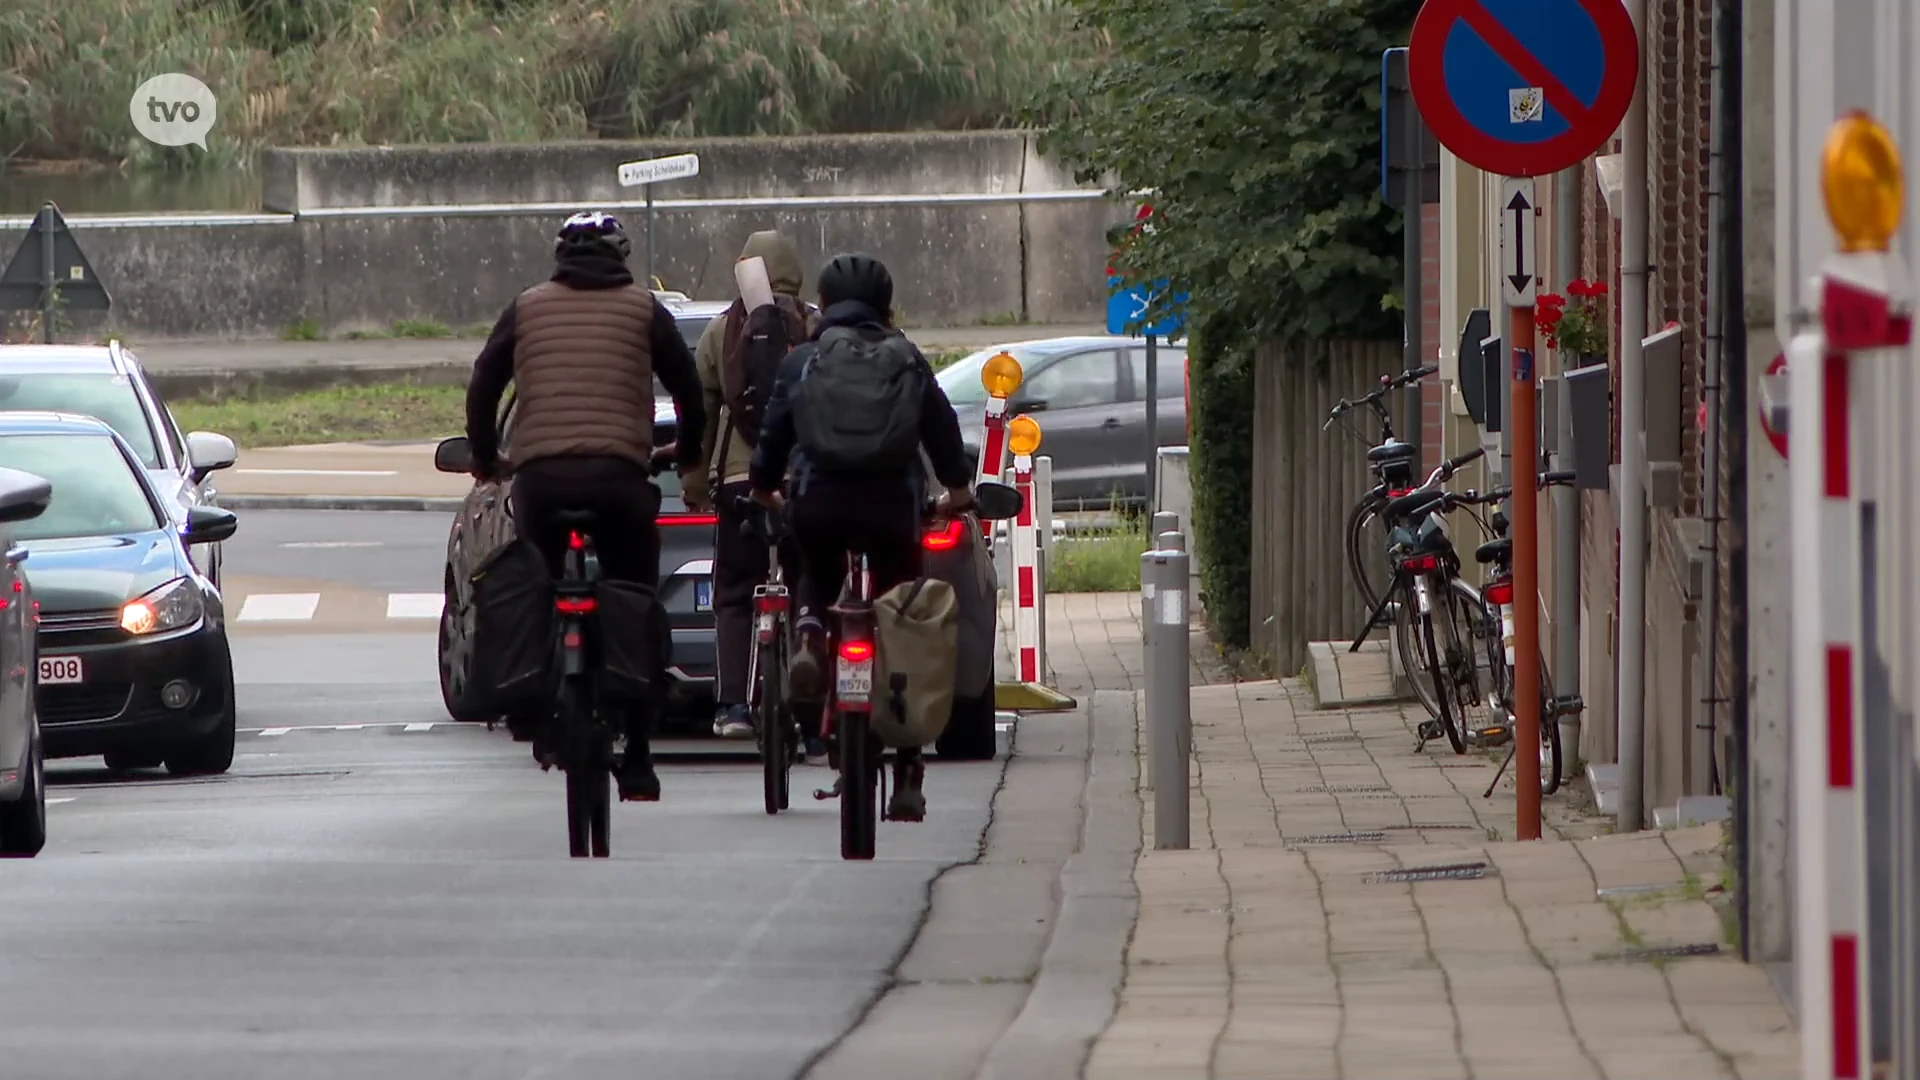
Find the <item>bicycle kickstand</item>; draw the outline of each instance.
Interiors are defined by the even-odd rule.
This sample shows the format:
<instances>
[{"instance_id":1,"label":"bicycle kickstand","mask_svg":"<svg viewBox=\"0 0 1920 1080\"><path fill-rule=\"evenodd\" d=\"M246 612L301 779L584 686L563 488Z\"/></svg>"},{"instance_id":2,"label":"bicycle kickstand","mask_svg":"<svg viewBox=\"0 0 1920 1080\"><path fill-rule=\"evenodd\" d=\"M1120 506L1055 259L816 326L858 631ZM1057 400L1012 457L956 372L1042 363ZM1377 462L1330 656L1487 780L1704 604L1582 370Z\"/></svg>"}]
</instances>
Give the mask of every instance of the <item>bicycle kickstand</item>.
<instances>
[{"instance_id":1,"label":"bicycle kickstand","mask_svg":"<svg viewBox=\"0 0 1920 1080\"><path fill-rule=\"evenodd\" d=\"M1505 772L1514 759L1514 755L1520 742L1516 739L1510 745L1509 751L1488 788L1483 794L1483 798L1491 798L1497 786Z\"/></svg>"},{"instance_id":2,"label":"bicycle kickstand","mask_svg":"<svg viewBox=\"0 0 1920 1080\"><path fill-rule=\"evenodd\" d=\"M1375 629L1381 625L1381 620L1390 605L1401 592L1401 586L1396 582L1385 593L1369 614L1360 632L1350 645L1349 653L1357 653Z\"/></svg>"}]
</instances>

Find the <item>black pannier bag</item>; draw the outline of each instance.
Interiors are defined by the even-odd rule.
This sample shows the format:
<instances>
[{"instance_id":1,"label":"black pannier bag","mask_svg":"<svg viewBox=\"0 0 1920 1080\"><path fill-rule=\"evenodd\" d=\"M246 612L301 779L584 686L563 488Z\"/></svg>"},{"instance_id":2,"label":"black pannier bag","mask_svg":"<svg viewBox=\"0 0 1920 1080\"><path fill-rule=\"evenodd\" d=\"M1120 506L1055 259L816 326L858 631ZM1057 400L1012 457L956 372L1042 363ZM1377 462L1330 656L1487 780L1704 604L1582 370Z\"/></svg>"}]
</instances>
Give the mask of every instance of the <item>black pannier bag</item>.
<instances>
[{"instance_id":1,"label":"black pannier bag","mask_svg":"<svg viewBox=\"0 0 1920 1080\"><path fill-rule=\"evenodd\" d=\"M604 705L619 707L651 704L657 689L663 689L665 660L671 632L666 612L653 589L631 582L604 580L594 583L600 661L599 700Z\"/></svg>"},{"instance_id":2,"label":"black pannier bag","mask_svg":"<svg viewBox=\"0 0 1920 1080\"><path fill-rule=\"evenodd\" d=\"M515 716L545 716L551 709L557 688L558 628L554 584L543 556L531 543L515 539L490 555L472 575L473 631L468 676L487 712Z\"/></svg>"}]
</instances>

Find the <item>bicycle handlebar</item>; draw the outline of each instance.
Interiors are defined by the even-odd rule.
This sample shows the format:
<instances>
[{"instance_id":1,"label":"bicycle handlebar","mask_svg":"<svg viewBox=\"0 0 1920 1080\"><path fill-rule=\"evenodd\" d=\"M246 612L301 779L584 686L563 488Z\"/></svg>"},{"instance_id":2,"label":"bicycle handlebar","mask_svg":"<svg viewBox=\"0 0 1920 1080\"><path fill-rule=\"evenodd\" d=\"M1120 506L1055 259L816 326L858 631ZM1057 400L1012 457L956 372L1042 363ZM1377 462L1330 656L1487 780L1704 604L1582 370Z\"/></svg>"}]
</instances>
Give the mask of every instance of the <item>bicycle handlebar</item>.
<instances>
[{"instance_id":1,"label":"bicycle handlebar","mask_svg":"<svg viewBox=\"0 0 1920 1080\"><path fill-rule=\"evenodd\" d=\"M1380 387L1356 400L1341 399L1330 412L1327 425L1323 425L1323 430L1339 417L1362 405L1372 405L1380 401L1390 391L1407 387L1438 372L1438 364L1405 371L1398 375L1384 375L1380 377Z\"/></svg>"}]
</instances>

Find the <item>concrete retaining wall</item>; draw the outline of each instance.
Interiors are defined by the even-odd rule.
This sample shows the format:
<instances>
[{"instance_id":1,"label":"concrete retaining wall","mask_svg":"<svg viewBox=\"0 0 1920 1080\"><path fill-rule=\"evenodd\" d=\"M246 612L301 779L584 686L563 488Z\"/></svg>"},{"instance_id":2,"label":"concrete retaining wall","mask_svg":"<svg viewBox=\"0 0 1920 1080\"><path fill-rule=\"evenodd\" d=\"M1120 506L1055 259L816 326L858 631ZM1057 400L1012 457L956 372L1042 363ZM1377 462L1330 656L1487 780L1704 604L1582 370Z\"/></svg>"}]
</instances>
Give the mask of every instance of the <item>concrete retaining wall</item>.
<instances>
[{"instance_id":1,"label":"concrete retaining wall","mask_svg":"<svg viewBox=\"0 0 1920 1080\"><path fill-rule=\"evenodd\" d=\"M587 207L645 198L642 189L620 189L614 175L619 162L688 151L701 154L702 175L658 187L658 200L914 195L1003 195L1074 190L1073 177L1038 155L1027 132L983 132L756 139L273 150L262 155L264 212L249 216L70 217L78 241L115 298L112 325L133 339L271 337L301 319L315 319L330 333L388 328L396 319L431 318L455 327L491 321L518 290L549 273L551 236L561 211L514 208L513 204L556 203ZM748 232L777 227L793 238L810 268L837 250L868 250L894 271L900 321L913 326L961 325L1016 318L1035 323L1103 321L1105 229L1128 216L1126 208L1101 199L901 206L662 208L656 217L655 271L669 286L699 298L730 298L732 264ZM495 206L481 214L417 216L338 215L342 207ZM620 209L634 239L636 271L645 258L645 212ZM0 221L0 254L19 245L25 225ZM98 332L107 322L75 315L75 334Z\"/></svg>"}]
</instances>

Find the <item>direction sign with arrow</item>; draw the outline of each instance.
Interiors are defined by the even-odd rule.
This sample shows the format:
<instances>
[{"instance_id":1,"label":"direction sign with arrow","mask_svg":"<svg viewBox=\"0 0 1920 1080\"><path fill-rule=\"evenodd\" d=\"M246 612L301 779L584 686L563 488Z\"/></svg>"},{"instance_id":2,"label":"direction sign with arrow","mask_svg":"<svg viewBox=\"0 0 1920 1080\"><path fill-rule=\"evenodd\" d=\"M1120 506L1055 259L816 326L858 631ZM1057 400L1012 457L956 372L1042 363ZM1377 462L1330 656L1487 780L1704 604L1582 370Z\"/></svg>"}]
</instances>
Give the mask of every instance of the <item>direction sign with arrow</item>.
<instances>
[{"instance_id":1,"label":"direction sign with arrow","mask_svg":"<svg viewBox=\"0 0 1920 1080\"><path fill-rule=\"evenodd\" d=\"M1502 297L1507 306L1517 308L1532 307L1535 303L1537 293L1535 184L1532 178L1508 177L1502 182L1499 255Z\"/></svg>"},{"instance_id":2,"label":"direction sign with arrow","mask_svg":"<svg viewBox=\"0 0 1920 1080\"><path fill-rule=\"evenodd\" d=\"M623 163L617 168L617 176L620 184L627 187L649 185L658 182L690 178L699 175L699 159L697 154L688 153L652 159Z\"/></svg>"}]
</instances>

